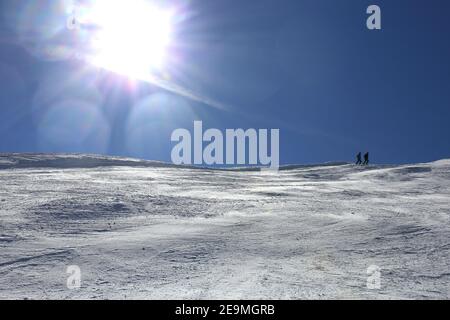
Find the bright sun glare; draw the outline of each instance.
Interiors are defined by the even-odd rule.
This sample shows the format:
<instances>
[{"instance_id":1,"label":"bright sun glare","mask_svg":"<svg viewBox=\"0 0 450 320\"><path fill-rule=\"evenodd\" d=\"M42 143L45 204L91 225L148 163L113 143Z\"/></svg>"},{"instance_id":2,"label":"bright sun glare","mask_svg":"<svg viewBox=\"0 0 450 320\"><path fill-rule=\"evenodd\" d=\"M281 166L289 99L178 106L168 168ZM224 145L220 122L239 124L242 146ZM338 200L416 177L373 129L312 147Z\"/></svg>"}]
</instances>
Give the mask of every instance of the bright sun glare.
<instances>
[{"instance_id":1,"label":"bright sun glare","mask_svg":"<svg viewBox=\"0 0 450 320\"><path fill-rule=\"evenodd\" d=\"M145 0L98 0L93 2L92 6L89 11L89 19L97 30L91 44L94 53L90 61L95 65L134 78L146 76L153 70L162 68L166 59L167 49L171 39L171 24L172 17L171 12L157 7Z\"/></svg>"}]
</instances>

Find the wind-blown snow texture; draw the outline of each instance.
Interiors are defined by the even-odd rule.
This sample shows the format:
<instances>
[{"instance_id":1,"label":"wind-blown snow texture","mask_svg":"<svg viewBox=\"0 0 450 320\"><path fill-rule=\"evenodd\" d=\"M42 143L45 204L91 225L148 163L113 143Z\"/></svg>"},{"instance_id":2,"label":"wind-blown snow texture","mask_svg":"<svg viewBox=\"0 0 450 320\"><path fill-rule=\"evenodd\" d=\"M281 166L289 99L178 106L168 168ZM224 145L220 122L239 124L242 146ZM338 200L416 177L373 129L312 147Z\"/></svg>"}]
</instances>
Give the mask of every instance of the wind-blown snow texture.
<instances>
[{"instance_id":1,"label":"wind-blown snow texture","mask_svg":"<svg viewBox=\"0 0 450 320\"><path fill-rule=\"evenodd\" d=\"M172 299L261 298L278 299L319 298L359 299L402 298L450 298L450 160L444 160L428 164L360 167L341 164L290 167L277 173L250 171L219 171L176 167L153 162L81 155L15 155L0 155L0 298L15 299L78 299L82 298L109 299ZM78 265L82 272L82 288L75 290L68 290L66 268L70 265ZM369 290L366 285L367 269L371 264L381 267L381 290Z\"/></svg>"}]
</instances>

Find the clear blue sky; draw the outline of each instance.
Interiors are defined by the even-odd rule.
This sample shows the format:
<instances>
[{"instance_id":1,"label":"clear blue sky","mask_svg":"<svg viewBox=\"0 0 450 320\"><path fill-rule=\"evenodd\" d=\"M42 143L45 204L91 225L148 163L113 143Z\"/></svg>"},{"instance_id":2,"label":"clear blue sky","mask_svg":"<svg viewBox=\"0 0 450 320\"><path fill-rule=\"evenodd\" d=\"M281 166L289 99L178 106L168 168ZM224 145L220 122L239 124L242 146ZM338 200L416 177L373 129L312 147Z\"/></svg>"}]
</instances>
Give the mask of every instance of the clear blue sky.
<instances>
[{"instance_id":1,"label":"clear blue sky","mask_svg":"<svg viewBox=\"0 0 450 320\"><path fill-rule=\"evenodd\" d=\"M218 109L178 96L146 83L135 83L131 86L125 78L97 69L67 55L46 51L44 44L58 39L70 44L71 32L64 28L65 16L47 9L58 0L21 1L17 0L2 0L0 31L0 152L89 152L170 161L170 133L177 128L192 128L194 120L202 120L205 127L224 128L277 128L281 130L280 163L311 163L342 160L352 161L358 151L370 151L374 163L404 163L429 161L450 157L450 24L448 19L450 2L445 0L422 1L414 0L245 0L183 1L186 15L177 25L175 50L178 63L168 64L166 72L173 82L224 104L226 109ZM369 31L366 27L366 8L373 3L382 8L382 31Z\"/></svg>"}]
</instances>

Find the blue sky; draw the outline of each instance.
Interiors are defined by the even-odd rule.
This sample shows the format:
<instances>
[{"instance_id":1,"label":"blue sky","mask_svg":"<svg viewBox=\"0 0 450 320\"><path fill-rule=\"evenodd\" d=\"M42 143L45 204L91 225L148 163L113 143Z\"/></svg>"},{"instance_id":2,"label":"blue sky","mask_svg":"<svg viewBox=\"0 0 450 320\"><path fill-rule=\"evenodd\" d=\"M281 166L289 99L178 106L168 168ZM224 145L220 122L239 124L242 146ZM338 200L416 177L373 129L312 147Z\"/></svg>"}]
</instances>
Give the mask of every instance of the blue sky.
<instances>
[{"instance_id":1,"label":"blue sky","mask_svg":"<svg viewBox=\"0 0 450 320\"><path fill-rule=\"evenodd\" d=\"M343 160L352 162L357 151L370 151L373 163L405 163L430 161L450 157L450 49L448 15L450 3L444 0L425 1L409 0L382 1L346 0L247 0L183 1L185 14L175 28L177 63L168 63L164 72L174 83L222 104L224 108L217 108L181 97L148 83L130 81L124 77L88 65L77 59L49 54L39 46L53 37L71 39L70 31L63 28L57 33L47 34L48 30L65 22L65 16L45 9L57 0L28 1L4 0L2 4L0 30L0 152L89 152L170 161L170 133L177 128L192 129L194 120L202 120L205 128L280 128L280 163L312 163ZM382 31L371 31L366 28L366 8L372 4L380 5L382 12ZM17 27L19 23L37 27L24 39L24 28ZM40 10L31 11L32 2L40 2ZM63 104L62 108L50 108L56 104Z\"/></svg>"}]
</instances>

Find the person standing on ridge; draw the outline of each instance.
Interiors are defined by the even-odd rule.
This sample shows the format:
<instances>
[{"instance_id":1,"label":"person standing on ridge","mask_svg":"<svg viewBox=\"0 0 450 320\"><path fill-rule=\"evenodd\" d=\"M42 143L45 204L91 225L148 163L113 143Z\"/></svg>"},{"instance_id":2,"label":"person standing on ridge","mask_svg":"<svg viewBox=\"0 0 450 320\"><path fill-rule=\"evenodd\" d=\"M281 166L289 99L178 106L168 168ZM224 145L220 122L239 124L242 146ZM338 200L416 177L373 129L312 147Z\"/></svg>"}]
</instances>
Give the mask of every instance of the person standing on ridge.
<instances>
[{"instance_id":1,"label":"person standing on ridge","mask_svg":"<svg viewBox=\"0 0 450 320\"><path fill-rule=\"evenodd\" d=\"M369 165L369 152L367 152L364 156L364 161L363 165Z\"/></svg>"},{"instance_id":2,"label":"person standing on ridge","mask_svg":"<svg viewBox=\"0 0 450 320\"><path fill-rule=\"evenodd\" d=\"M356 157L357 158L356 165L361 165L362 163L362 156L361 152L359 152Z\"/></svg>"}]
</instances>

